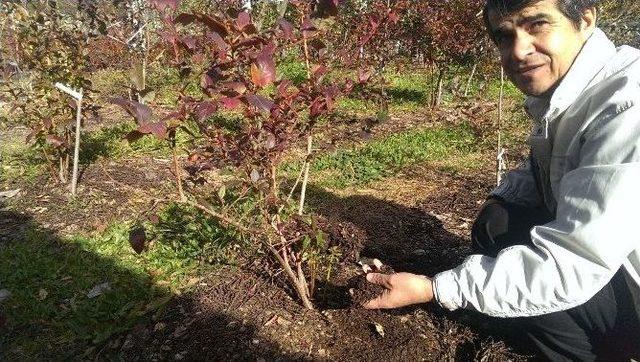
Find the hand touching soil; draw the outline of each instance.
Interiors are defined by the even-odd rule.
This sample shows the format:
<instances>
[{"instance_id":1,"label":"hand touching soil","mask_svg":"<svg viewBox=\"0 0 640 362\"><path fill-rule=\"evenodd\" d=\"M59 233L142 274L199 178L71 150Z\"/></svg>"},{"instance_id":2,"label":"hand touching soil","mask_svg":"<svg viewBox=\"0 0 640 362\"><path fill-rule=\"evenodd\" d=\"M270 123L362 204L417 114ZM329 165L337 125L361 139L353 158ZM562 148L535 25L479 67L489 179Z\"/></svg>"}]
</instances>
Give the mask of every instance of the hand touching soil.
<instances>
[{"instance_id":1,"label":"hand touching soil","mask_svg":"<svg viewBox=\"0 0 640 362\"><path fill-rule=\"evenodd\" d=\"M377 273L370 273L366 275L366 280L384 290L382 294L375 298L363 304L364 308L369 309L387 309L398 308L411 305L430 302L434 298L432 280L425 276L408 273L397 273L388 275Z\"/></svg>"}]
</instances>

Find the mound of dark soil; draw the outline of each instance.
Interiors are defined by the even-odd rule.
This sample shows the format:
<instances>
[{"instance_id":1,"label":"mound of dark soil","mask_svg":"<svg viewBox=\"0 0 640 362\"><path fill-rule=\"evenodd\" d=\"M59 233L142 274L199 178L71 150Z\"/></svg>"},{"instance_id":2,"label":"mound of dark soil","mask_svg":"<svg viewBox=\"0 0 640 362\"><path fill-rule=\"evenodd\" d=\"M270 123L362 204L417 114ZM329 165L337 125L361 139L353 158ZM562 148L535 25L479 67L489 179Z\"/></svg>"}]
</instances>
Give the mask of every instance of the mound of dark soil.
<instances>
[{"instance_id":1,"label":"mound of dark soil","mask_svg":"<svg viewBox=\"0 0 640 362\"><path fill-rule=\"evenodd\" d=\"M360 308L367 302L381 295L386 290L383 286L369 282L366 278L366 273L352 278L348 283L349 287L348 290L352 308ZM375 271L375 272L389 275L394 273L393 269L387 266L383 266L380 270Z\"/></svg>"}]
</instances>

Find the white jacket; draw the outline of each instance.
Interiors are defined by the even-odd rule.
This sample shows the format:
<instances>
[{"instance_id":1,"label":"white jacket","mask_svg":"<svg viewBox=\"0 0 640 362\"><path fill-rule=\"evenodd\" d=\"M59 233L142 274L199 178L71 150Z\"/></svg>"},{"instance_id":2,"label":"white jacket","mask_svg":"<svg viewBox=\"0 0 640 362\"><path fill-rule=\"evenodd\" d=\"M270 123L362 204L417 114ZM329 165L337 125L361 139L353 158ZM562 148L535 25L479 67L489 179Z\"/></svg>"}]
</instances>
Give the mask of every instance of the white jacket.
<instances>
[{"instance_id":1,"label":"white jacket","mask_svg":"<svg viewBox=\"0 0 640 362\"><path fill-rule=\"evenodd\" d=\"M433 278L435 299L446 309L472 308L486 314L501 317L531 316L565 310L585 303L607 284L622 265L627 271L627 281L636 300L636 309L640 313L640 185L640 50L625 46L616 48L601 30L596 29L587 41L568 72L549 100L528 97L526 107L534 122L533 130L529 139L533 162L537 164L540 193L537 189L530 163L510 173L493 193L509 201L527 205L544 205L556 216L554 221L532 229L530 234L534 247L514 246L501 251L496 258L473 255L457 268L440 273Z\"/></svg>"}]
</instances>

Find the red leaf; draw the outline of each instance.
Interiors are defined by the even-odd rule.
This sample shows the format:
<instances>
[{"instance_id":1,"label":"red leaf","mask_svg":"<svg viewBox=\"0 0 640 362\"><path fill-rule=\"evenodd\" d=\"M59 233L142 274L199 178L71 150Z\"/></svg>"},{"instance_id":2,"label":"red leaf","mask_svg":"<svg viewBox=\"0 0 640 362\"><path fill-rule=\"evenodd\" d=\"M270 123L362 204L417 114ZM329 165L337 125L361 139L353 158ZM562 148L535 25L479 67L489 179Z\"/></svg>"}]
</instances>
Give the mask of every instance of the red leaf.
<instances>
[{"instance_id":1,"label":"red leaf","mask_svg":"<svg viewBox=\"0 0 640 362\"><path fill-rule=\"evenodd\" d=\"M147 240L145 231L143 227L136 227L130 231L129 236L129 241L131 246L136 253L140 254L144 251Z\"/></svg>"},{"instance_id":2,"label":"red leaf","mask_svg":"<svg viewBox=\"0 0 640 362\"><path fill-rule=\"evenodd\" d=\"M195 110L197 119L200 121L209 117L217 111L217 104L212 101L208 101L204 102L198 103Z\"/></svg>"},{"instance_id":3,"label":"red leaf","mask_svg":"<svg viewBox=\"0 0 640 362\"><path fill-rule=\"evenodd\" d=\"M129 143L134 142L140 139L146 135L136 130L133 131L129 132L125 137Z\"/></svg>"},{"instance_id":4,"label":"red leaf","mask_svg":"<svg viewBox=\"0 0 640 362\"><path fill-rule=\"evenodd\" d=\"M226 52L230 47L221 36L221 35L216 32L208 32L206 35L207 39L213 41L214 45L215 44L219 51L223 51Z\"/></svg>"},{"instance_id":5,"label":"red leaf","mask_svg":"<svg viewBox=\"0 0 640 362\"><path fill-rule=\"evenodd\" d=\"M235 97L224 97L220 99L220 101L226 109L232 110L236 108L237 108L240 103L240 99Z\"/></svg>"},{"instance_id":6,"label":"red leaf","mask_svg":"<svg viewBox=\"0 0 640 362\"><path fill-rule=\"evenodd\" d=\"M243 94L246 92L247 88L245 84L241 82L227 82L222 84L222 86L224 89L221 93L231 96L235 96Z\"/></svg>"},{"instance_id":7,"label":"red leaf","mask_svg":"<svg viewBox=\"0 0 640 362\"><path fill-rule=\"evenodd\" d=\"M388 15L390 21L394 24L395 24L399 21L400 17L398 13L394 11L391 11Z\"/></svg>"},{"instance_id":8,"label":"red leaf","mask_svg":"<svg viewBox=\"0 0 640 362\"><path fill-rule=\"evenodd\" d=\"M258 87L264 87L270 84L275 81L276 77L276 66L271 51L263 50L256 58L254 63L251 67L251 74L252 82Z\"/></svg>"},{"instance_id":9,"label":"red leaf","mask_svg":"<svg viewBox=\"0 0 640 362\"><path fill-rule=\"evenodd\" d=\"M147 106L137 102L128 100L123 98L113 98L109 101L120 106L129 114L135 118L138 124L142 124L147 122L151 119L152 115L151 109Z\"/></svg>"},{"instance_id":10,"label":"red leaf","mask_svg":"<svg viewBox=\"0 0 640 362\"><path fill-rule=\"evenodd\" d=\"M312 76L317 79L321 77L328 72L326 66L322 65L314 65L312 69Z\"/></svg>"},{"instance_id":11,"label":"red leaf","mask_svg":"<svg viewBox=\"0 0 640 362\"><path fill-rule=\"evenodd\" d=\"M323 17L332 16L336 16L338 13L338 4L339 0L318 0L316 8L316 16Z\"/></svg>"},{"instance_id":12,"label":"red leaf","mask_svg":"<svg viewBox=\"0 0 640 362\"><path fill-rule=\"evenodd\" d=\"M47 135L45 139L47 141L45 142L52 145L55 147L64 147L66 144L66 142L60 137L53 135Z\"/></svg>"},{"instance_id":13,"label":"red leaf","mask_svg":"<svg viewBox=\"0 0 640 362\"><path fill-rule=\"evenodd\" d=\"M181 40L181 43L186 50L191 51L196 47L196 40L194 37L188 36L187 37L183 37Z\"/></svg>"},{"instance_id":14,"label":"red leaf","mask_svg":"<svg viewBox=\"0 0 640 362\"><path fill-rule=\"evenodd\" d=\"M288 80L284 80L280 82L277 88L278 92L278 95L281 97L286 97L288 94L288 90L291 85L292 85L292 81Z\"/></svg>"},{"instance_id":15,"label":"red leaf","mask_svg":"<svg viewBox=\"0 0 640 362\"><path fill-rule=\"evenodd\" d=\"M265 112L269 112L274 105L274 102L264 97L259 95L250 94L245 96L244 95L244 100L250 105L260 110Z\"/></svg>"},{"instance_id":16,"label":"red leaf","mask_svg":"<svg viewBox=\"0 0 640 362\"><path fill-rule=\"evenodd\" d=\"M364 71L361 69L359 69L358 72L358 82L362 84L362 83L366 83L371 77L373 75L373 71L371 70Z\"/></svg>"},{"instance_id":17,"label":"red leaf","mask_svg":"<svg viewBox=\"0 0 640 362\"><path fill-rule=\"evenodd\" d=\"M281 29L283 33L283 37L286 39L292 39L293 37L293 32L294 28L292 24L286 20L282 18L281 18L279 19L278 20L278 25L280 29Z\"/></svg>"},{"instance_id":18,"label":"red leaf","mask_svg":"<svg viewBox=\"0 0 640 362\"><path fill-rule=\"evenodd\" d=\"M152 134L160 139L165 139L167 135L167 125L163 120L158 122L150 122L143 124L138 127L138 131L144 134Z\"/></svg>"},{"instance_id":19,"label":"red leaf","mask_svg":"<svg viewBox=\"0 0 640 362\"><path fill-rule=\"evenodd\" d=\"M187 26L185 25L189 25L192 23L196 20L196 16L192 14L185 13L181 13L183 14L180 14L174 18L174 23L178 23Z\"/></svg>"},{"instance_id":20,"label":"red leaf","mask_svg":"<svg viewBox=\"0 0 640 362\"><path fill-rule=\"evenodd\" d=\"M312 118L316 118L322 114L325 109L326 111L326 105L323 101L325 100L321 97L317 97L312 103L310 109L310 117Z\"/></svg>"},{"instance_id":21,"label":"red leaf","mask_svg":"<svg viewBox=\"0 0 640 362\"><path fill-rule=\"evenodd\" d=\"M209 28L209 29L223 37L227 36L229 34L229 30L223 22L219 18L208 15L202 14L196 14L196 20L200 22Z\"/></svg>"},{"instance_id":22,"label":"red leaf","mask_svg":"<svg viewBox=\"0 0 640 362\"><path fill-rule=\"evenodd\" d=\"M153 6L157 9L162 12L169 7L172 11L176 10L178 6L180 1L178 0L151 0L150 3Z\"/></svg>"},{"instance_id":23,"label":"red leaf","mask_svg":"<svg viewBox=\"0 0 640 362\"><path fill-rule=\"evenodd\" d=\"M45 130L49 130L52 126L52 119L47 117L44 121L36 125L32 130L27 136L25 140L25 143L29 143L43 131Z\"/></svg>"},{"instance_id":24,"label":"red leaf","mask_svg":"<svg viewBox=\"0 0 640 362\"><path fill-rule=\"evenodd\" d=\"M305 18L301 26L301 30L309 32L317 30L317 28L312 20L308 18Z\"/></svg>"},{"instance_id":25,"label":"red leaf","mask_svg":"<svg viewBox=\"0 0 640 362\"><path fill-rule=\"evenodd\" d=\"M240 31L244 31L246 27L251 26L253 25L251 21L251 17L249 13L245 11L243 11L238 14L238 16L236 20L236 26Z\"/></svg>"}]
</instances>

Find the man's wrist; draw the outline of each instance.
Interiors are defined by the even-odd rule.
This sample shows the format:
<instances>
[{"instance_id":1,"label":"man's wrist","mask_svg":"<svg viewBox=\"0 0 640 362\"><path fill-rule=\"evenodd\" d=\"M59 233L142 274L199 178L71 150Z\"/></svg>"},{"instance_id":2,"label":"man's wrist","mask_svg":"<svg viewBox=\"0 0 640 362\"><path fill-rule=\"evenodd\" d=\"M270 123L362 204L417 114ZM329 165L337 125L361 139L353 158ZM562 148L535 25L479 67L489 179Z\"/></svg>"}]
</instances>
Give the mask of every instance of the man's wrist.
<instances>
[{"instance_id":1,"label":"man's wrist","mask_svg":"<svg viewBox=\"0 0 640 362\"><path fill-rule=\"evenodd\" d=\"M451 311L458 309L462 306L462 302L459 296L458 285L453 270L449 270L437 274L432 280L432 287L434 298L440 306Z\"/></svg>"}]
</instances>

